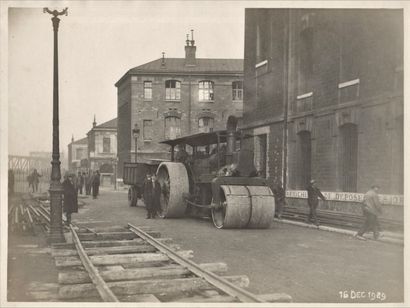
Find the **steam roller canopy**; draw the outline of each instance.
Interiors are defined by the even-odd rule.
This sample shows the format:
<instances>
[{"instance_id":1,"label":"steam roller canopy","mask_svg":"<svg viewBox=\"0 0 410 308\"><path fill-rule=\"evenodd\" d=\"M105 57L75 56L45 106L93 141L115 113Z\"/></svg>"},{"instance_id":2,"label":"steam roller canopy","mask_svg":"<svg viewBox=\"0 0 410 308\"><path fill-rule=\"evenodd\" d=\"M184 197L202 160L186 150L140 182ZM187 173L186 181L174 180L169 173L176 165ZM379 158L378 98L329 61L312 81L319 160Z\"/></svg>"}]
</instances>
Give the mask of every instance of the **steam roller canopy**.
<instances>
[{"instance_id":1,"label":"steam roller canopy","mask_svg":"<svg viewBox=\"0 0 410 308\"><path fill-rule=\"evenodd\" d=\"M157 169L157 177L161 187L161 196L160 200L161 206L161 212L160 216L164 218L172 218L183 217L186 209L185 195L189 194L189 184L188 175L185 167L182 163L170 162L162 162Z\"/></svg>"},{"instance_id":2,"label":"steam roller canopy","mask_svg":"<svg viewBox=\"0 0 410 308\"><path fill-rule=\"evenodd\" d=\"M275 207L274 197L272 192L268 186L250 186L228 185L221 185L220 190L220 200L221 204L216 208L212 209L212 216L214 224L217 228L268 228L274 217Z\"/></svg>"}]
</instances>

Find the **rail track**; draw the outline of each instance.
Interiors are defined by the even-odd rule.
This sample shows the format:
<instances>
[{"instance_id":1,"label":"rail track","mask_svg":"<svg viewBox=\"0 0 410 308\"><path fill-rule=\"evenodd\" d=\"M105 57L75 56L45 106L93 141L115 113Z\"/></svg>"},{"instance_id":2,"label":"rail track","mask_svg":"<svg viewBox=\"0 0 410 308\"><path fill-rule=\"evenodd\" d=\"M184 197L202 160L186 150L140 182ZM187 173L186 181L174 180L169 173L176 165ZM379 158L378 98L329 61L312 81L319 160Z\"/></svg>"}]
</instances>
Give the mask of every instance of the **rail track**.
<instances>
[{"instance_id":1,"label":"rail track","mask_svg":"<svg viewBox=\"0 0 410 308\"><path fill-rule=\"evenodd\" d=\"M192 261L193 252L189 250L183 250L169 238L162 238L159 232L130 224L125 227L118 226L106 227L70 226L72 243L52 244L51 254L59 271L56 301L93 301L116 302L234 302L252 303L271 302L290 302L291 298L288 294L279 293L255 295L245 289L249 284L249 279L246 275L226 276L222 275L227 272L227 265L221 262L197 264Z\"/></svg>"}]
</instances>

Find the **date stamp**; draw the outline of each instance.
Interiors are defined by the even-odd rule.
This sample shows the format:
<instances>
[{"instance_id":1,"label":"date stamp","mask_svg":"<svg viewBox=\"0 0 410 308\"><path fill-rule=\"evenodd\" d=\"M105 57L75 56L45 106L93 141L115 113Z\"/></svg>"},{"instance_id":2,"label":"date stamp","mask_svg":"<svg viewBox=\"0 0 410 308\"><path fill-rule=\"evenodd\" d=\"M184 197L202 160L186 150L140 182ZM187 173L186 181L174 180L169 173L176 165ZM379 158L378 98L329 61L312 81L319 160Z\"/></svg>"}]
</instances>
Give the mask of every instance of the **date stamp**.
<instances>
[{"instance_id":1,"label":"date stamp","mask_svg":"<svg viewBox=\"0 0 410 308\"><path fill-rule=\"evenodd\" d=\"M361 300L380 301L385 301L387 297L385 293L380 291L367 291L347 290L343 290L345 291L340 291L338 292L340 299L349 300Z\"/></svg>"}]
</instances>

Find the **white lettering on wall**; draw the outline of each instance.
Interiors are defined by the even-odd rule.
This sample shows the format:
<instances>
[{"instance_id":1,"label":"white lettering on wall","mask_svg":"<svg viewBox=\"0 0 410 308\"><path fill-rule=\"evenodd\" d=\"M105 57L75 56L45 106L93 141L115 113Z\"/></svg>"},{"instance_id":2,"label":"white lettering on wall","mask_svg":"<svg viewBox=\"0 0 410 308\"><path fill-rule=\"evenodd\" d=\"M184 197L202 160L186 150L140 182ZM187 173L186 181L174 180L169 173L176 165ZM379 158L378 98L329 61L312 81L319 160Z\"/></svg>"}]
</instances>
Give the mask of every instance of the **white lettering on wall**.
<instances>
[{"instance_id":1,"label":"white lettering on wall","mask_svg":"<svg viewBox=\"0 0 410 308\"><path fill-rule=\"evenodd\" d=\"M359 193L341 192L322 192L326 199L331 201L352 202L359 202L359 203L363 201L364 194ZM388 205L399 205L403 206L404 202L403 195L379 195L380 203ZM303 190L287 190L286 193L286 197L291 198L296 198L307 199L307 191Z\"/></svg>"}]
</instances>

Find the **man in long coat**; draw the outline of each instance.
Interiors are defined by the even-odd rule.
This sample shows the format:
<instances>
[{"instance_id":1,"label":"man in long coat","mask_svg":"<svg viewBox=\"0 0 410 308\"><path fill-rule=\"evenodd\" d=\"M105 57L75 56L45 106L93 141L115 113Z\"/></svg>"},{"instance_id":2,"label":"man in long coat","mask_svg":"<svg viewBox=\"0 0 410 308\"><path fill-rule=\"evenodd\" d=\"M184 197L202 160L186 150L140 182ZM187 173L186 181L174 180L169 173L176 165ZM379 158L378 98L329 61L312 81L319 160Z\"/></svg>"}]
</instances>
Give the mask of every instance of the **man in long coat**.
<instances>
[{"instance_id":1,"label":"man in long coat","mask_svg":"<svg viewBox=\"0 0 410 308\"><path fill-rule=\"evenodd\" d=\"M151 178L152 182L152 192L151 207L152 211L151 214L153 218L154 218L160 214L161 207L160 202L161 192L161 188L160 183L159 183L155 174L153 174Z\"/></svg>"},{"instance_id":2,"label":"man in long coat","mask_svg":"<svg viewBox=\"0 0 410 308\"><path fill-rule=\"evenodd\" d=\"M73 213L77 213L78 211L77 192L74 184L73 175L65 175L65 179L62 184L64 192L63 197L63 210L66 215L67 218L66 223L68 226L71 222L71 214Z\"/></svg>"},{"instance_id":3,"label":"man in long coat","mask_svg":"<svg viewBox=\"0 0 410 308\"><path fill-rule=\"evenodd\" d=\"M143 196L145 207L147 211L147 217L145 218L149 219L152 218L151 212L152 213L151 207L152 201L152 182L151 175L149 174L147 174L143 184Z\"/></svg>"},{"instance_id":4,"label":"man in long coat","mask_svg":"<svg viewBox=\"0 0 410 308\"><path fill-rule=\"evenodd\" d=\"M100 179L100 175L98 169L94 174L92 180L92 189L93 199L96 199L99 193Z\"/></svg>"},{"instance_id":5,"label":"man in long coat","mask_svg":"<svg viewBox=\"0 0 410 308\"><path fill-rule=\"evenodd\" d=\"M318 206L319 199L320 197L323 201L327 200L325 198L317 186L315 180L312 179L309 184L307 188L308 198L307 200L310 211L308 218L308 222L312 222L312 218L314 220L314 224L317 226L319 225L317 217L317 214L316 210Z\"/></svg>"},{"instance_id":6,"label":"man in long coat","mask_svg":"<svg viewBox=\"0 0 410 308\"><path fill-rule=\"evenodd\" d=\"M378 218L382 212L382 208L381 204L379 200L378 192L379 188L377 185L373 185L369 191L364 195L364 199L362 204L363 212L364 217L365 215L365 220L362 226L356 235L356 238L364 240L363 234L368 231L373 231L373 236L376 241L380 237L380 226Z\"/></svg>"}]
</instances>

